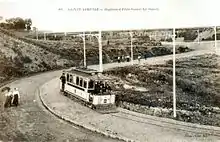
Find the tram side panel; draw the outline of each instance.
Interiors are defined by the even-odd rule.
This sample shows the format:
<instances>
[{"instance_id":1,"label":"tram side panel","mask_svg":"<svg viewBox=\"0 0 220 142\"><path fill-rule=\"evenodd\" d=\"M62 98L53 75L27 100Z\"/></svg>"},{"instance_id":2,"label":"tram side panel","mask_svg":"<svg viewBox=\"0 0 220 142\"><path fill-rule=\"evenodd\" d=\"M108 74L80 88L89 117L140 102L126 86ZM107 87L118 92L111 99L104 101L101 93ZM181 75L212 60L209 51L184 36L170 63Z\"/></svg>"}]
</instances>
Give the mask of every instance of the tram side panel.
<instances>
[{"instance_id":1,"label":"tram side panel","mask_svg":"<svg viewBox=\"0 0 220 142\"><path fill-rule=\"evenodd\" d=\"M107 104L114 104L115 100L115 95L102 95L100 96L94 96L93 99L93 103L94 105Z\"/></svg>"},{"instance_id":2,"label":"tram side panel","mask_svg":"<svg viewBox=\"0 0 220 142\"><path fill-rule=\"evenodd\" d=\"M107 104L114 104L115 102L115 95L91 95L91 94L86 92L85 90L80 88L78 90L76 87L69 83L66 83L65 86L64 92L65 90L65 92L75 96L76 97L80 99L82 99L87 102L89 102L89 96L92 96L93 99L91 103L94 105ZM62 89L62 84L60 81L60 89Z\"/></svg>"},{"instance_id":3,"label":"tram side panel","mask_svg":"<svg viewBox=\"0 0 220 142\"><path fill-rule=\"evenodd\" d=\"M79 89L75 87L74 87L69 83L67 83L65 88L65 92L70 93L68 94L75 95L73 96L80 98L78 99L82 99L87 102L89 101L89 93L86 93L83 89L79 88Z\"/></svg>"}]
</instances>

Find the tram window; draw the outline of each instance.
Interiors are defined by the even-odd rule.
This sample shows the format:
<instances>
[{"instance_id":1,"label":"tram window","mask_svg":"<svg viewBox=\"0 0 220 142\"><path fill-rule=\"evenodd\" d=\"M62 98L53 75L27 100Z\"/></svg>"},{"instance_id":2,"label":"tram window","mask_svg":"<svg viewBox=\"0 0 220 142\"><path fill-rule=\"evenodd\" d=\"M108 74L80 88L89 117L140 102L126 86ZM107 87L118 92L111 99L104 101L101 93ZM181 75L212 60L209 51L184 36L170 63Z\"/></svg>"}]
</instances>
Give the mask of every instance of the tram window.
<instances>
[{"instance_id":1,"label":"tram window","mask_svg":"<svg viewBox=\"0 0 220 142\"><path fill-rule=\"evenodd\" d=\"M89 83L89 87L87 88L93 88L94 86L94 81L90 80Z\"/></svg>"},{"instance_id":2,"label":"tram window","mask_svg":"<svg viewBox=\"0 0 220 142\"><path fill-rule=\"evenodd\" d=\"M79 85L79 77L76 77L76 84Z\"/></svg>"},{"instance_id":3,"label":"tram window","mask_svg":"<svg viewBox=\"0 0 220 142\"><path fill-rule=\"evenodd\" d=\"M70 75L69 79L69 83L70 81L72 83L73 80L72 75Z\"/></svg>"},{"instance_id":4,"label":"tram window","mask_svg":"<svg viewBox=\"0 0 220 142\"><path fill-rule=\"evenodd\" d=\"M84 81L84 88L87 88L87 83L88 82Z\"/></svg>"},{"instance_id":5,"label":"tram window","mask_svg":"<svg viewBox=\"0 0 220 142\"><path fill-rule=\"evenodd\" d=\"M69 82L69 74L67 74L67 82Z\"/></svg>"},{"instance_id":6,"label":"tram window","mask_svg":"<svg viewBox=\"0 0 220 142\"><path fill-rule=\"evenodd\" d=\"M76 77L77 76L73 75L73 83L76 84Z\"/></svg>"},{"instance_id":7,"label":"tram window","mask_svg":"<svg viewBox=\"0 0 220 142\"><path fill-rule=\"evenodd\" d=\"M83 79L81 77L80 82L80 86L83 87Z\"/></svg>"}]
</instances>

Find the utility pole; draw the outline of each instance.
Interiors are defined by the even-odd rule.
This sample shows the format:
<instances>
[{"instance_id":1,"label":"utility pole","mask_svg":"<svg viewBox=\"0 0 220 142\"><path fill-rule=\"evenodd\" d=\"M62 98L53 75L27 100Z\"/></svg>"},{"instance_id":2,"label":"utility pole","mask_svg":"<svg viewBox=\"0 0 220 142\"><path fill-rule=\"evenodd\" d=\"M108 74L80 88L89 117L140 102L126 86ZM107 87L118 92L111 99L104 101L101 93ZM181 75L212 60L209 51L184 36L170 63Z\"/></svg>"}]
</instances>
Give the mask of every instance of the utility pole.
<instances>
[{"instance_id":1,"label":"utility pole","mask_svg":"<svg viewBox=\"0 0 220 142\"><path fill-rule=\"evenodd\" d=\"M87 64L86 66L86 49L85 36L85 32L83 32L83 41L84 47L83 45L84 57L84 66L86 69Z\"/></svg>"},{"instance_id":2,"label":"utility pole","mask_svg":"<svg viewBox=\"0 0 220 142\"><path fill-rule=\"evenodd\" d=\"M214 26L215 36L215 49L217 52L217 28L218 27Z\"/></svg>"},{"instance_id":3,"label":"utility pole","mask_svg":"<svg viewBox=\"0 0 220 142\"><path fill-rule=\"evenodd\" d=\"M130 36L130 40L131 54L131 63L133 66L133 36L132 32L129 32Z\"/></svg>"},{"instance_id":4,"label":"utility pole","mask_svg":"<svg viewBox=\"0 0 220 142\"><path fill-rule=\"evenodd\" d=\"M102 57L102 40L101 31L99 31L98 41L99 43L99 71L102 72L103 72L103 68Z\"/></svg>"},{"instance_id":5,"label":"utility pole","mask_svg":"<svg viewBox=\"0 0 220 142\"><path fill-rule=\"evenodd\" d=\"M36 28L36 38L38 41L38 28Z\"/></svg>"},{"instance_id":6,"label":"utility pole","mask_svg":"<svg viewBox=\"0 0 220 142\"><path fill-rule=\"evenodd\" d=\"M175 71L176 73L175 68L175 35L176 37L175 32L175 28L173 28L173 115L175 119L176 117L176 78L175 74L176 76Z\"/></svg>"}]
</instances>

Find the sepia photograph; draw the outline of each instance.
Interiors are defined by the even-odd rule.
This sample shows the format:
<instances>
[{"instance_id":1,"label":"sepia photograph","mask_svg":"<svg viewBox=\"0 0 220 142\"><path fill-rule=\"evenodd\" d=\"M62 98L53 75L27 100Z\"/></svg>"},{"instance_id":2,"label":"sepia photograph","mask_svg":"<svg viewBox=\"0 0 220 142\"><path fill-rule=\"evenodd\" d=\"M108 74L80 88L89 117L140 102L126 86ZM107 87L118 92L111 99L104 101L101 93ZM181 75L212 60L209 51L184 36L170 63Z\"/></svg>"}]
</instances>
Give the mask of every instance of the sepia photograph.
<instances>
[{"instance_id":1,"label":"sepia photograph","mask_svg":"<svg viewBox=\"0 0 220 142\"><path fill-rule=\"evenodd\" d=\"M220 21L218 17L218 0L162 0L83 0L79 1L63 0L0 0L0 142L220 142L220 41Z\"/></svg>"}]
</instances>

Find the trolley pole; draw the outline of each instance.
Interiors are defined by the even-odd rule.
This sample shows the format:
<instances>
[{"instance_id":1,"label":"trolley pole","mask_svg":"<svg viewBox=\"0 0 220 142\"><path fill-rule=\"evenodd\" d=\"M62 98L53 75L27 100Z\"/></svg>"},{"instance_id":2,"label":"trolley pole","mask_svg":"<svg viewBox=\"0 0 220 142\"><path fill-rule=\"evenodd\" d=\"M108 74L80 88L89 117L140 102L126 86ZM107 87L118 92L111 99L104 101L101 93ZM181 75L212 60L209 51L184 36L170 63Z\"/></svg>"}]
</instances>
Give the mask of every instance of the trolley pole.
<instances>
[{"instance_id":1,"label":"trolley pole","mask_svg":"<svg viewBox=\"0 0 220 142\"><path fill-rule=\"evenodd\" d=\"M132 32L129 32L130 36L131 44L130 42L131 46L130 44L131 48L131 63L133 66L133 37Z\"/></svg>"},{"instance_id":2,"label":"trolley pole","mask_svg":"<svg viewBox=\"0 0 220 142\"><path fill-rule=\"evenodd\" d=\"M102 59L102 40L101 31L99 31L99 35L98 39L99 43L99 68L100 72L103 72L103 68Z\"/></svg>"},{"instance_id":3,"label":"trolley pole","mask_svg":"<svg viewBox=\"0 0 220 142\"><path fill-rule=\"evenodd\" d=\"M176 117L176 80L175 71L176 73L175 68L175 28L173 28L173 115L175 119Z\"/></svg>"},{"instance_id":4,"label":"trolley pole","mask_svg":"<svg viewBox=\"0 0 220 142\"><path fill-rule=\"evenodd\" d=\"M83 43L84 47L83 45L84 58L84 67L86 67L86 49L85 36L85 32L83 32Z\"/></svg>"}]
</instances>

